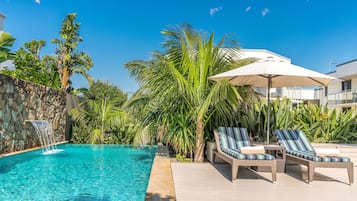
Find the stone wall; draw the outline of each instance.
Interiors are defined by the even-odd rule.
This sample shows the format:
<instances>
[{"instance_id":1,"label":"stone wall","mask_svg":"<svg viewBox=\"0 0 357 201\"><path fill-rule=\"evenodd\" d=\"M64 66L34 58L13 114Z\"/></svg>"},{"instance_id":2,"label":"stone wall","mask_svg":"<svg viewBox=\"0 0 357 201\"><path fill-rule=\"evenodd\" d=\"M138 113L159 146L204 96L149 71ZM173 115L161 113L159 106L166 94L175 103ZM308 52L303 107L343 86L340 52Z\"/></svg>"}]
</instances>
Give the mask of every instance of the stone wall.
<instances>
[{"instance_id":1,"label":"stone wall","mask_svg":"<svg viewBox=\"0 0 357 201\"><path fill-rule=\"evenodd\" d=\"M8 153L41 146L40 142L33 127L29 123L25 123L25 120L48 120L52 125L57 142L65 141L66 119L66 93L44 86L25 81L0 74L0 129L6 129L2 134L0 131L0 154Z\"/></svg>"}]
</instances>

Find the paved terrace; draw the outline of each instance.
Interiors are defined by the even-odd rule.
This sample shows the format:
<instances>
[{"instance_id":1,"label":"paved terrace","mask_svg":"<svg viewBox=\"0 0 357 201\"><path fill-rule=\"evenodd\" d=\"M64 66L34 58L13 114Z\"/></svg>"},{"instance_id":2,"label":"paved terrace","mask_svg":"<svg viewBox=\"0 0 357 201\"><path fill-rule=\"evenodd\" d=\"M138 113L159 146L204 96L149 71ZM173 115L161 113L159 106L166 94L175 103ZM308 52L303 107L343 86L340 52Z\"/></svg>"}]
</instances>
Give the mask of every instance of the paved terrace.
<instances>
[{"instance_id":1,"label":"paved terrace","mask_svg":"<svg viewBox=\"0 0 357 201\"><path fill-rule=\"evenodd\" d=\"M348 177L346 169L323 168L316 168L314 180L311 184L306 183L307 176L305 167L293 164L288 164L286 168L286 173L278 173L276 184L271 183L271 173L261 172L257 172L244 168L239 169L238 179L234 184L230 180L230 169L227 164L195 163L184 163L172 162L171 165L174 182L176 197L177 201L219 201L231 200L256 201L274 201L276 200L283 201L287 200L292 201L357 201L357 145L318 144L314 144L313 147L323 147L332 148L337 147L340 149L341 155L350 157L354 163L354 183L352 186L348 185Z\"/></svg>"}]
</instances>

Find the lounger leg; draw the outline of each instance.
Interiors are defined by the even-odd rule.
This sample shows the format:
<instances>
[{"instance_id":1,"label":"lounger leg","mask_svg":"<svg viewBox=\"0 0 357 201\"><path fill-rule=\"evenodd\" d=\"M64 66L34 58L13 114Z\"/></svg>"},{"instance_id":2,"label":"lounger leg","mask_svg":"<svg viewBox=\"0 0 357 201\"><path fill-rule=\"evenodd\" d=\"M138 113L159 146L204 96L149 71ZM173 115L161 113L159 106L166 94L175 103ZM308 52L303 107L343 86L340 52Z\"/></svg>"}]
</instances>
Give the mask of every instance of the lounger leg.
<instances>
[{"instance_id":1,"label":"lounger leg","mask_svg":"<svg viewBox=\"0 0 357 201\"><path fill-rule=\"evenodd\" d=\"M347 167L348 174L349 178L349 184L352 185L353 183L353 163L350 163Z\"/></svg>"},{"instance_id":2,"label":"lounger leg","mask_svg":"<svg viewBox=\"0 0 357 201\"><path fill-rule=\"evenodd\" d=\"M314 171L315 167L311 164L310 164L307 166L308 170L308 183L311 183L313 179L314 175Z\"/></svg>"},{"instance_id":3,"label":"lounger leg","mask_svg":"<svg viewBox=\"0 0 357 201\"><path fill-rule=\"evenodd\" d=\"M273 183L276 183L276 178L277 166L277 162L278 161L274 160L271 167L272 173L272 177Z\"/></svg>"},{"instance_id":4,"label":"lounger leg","mask_svg":"<svg viewBox=\"0 0 357 201\"><path fill-rule=\"evenodd\" d=\"M236 181L238 173L238 168L239 170L238 164L237 164L233 162L231 166L231 177L232 175L231 181L234 182Z\"/></svg>"}]
</instances>

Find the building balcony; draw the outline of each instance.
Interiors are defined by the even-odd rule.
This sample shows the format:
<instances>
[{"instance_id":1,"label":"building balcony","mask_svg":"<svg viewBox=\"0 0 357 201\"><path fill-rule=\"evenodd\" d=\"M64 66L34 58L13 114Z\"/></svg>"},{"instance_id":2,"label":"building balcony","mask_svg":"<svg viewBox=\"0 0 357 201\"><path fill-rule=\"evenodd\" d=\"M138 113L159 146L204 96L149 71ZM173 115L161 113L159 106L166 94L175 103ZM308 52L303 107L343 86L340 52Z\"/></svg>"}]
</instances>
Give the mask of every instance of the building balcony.
<instances>
[{"instance_id":1,"label":"building balcony","mask_svg":"<svg viewBox=\"0 0 357 201\"><path fill-rule=\"evenodd\" d=\"M357 103L357 91L346 90L344 91L328 95L328 103L329 105L333 105L346 104Z\"/></svg>"}]
</instances>

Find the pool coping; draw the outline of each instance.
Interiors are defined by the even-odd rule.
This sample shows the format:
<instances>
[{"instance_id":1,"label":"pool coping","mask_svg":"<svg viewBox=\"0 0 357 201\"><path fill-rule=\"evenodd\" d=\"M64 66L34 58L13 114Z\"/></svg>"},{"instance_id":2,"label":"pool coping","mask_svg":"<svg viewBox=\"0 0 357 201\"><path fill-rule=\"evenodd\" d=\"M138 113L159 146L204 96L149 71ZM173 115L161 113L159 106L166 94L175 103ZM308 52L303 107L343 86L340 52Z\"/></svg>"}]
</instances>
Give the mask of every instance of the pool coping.
<instances>
[{"instance_id":1,"label":"pool coping","mask_svg":"<svg viewBox=\"0 0 357 201\"><path fill-rule=\"evenodd\" d=\"M38 147L35 147L27 149L22 150L9 153L4 154L0 154L0 158L11 156L19 154L28 152L36 150L41 149L44 147L42 146ZM60 141L62 142L58 142L53 145L57 145L69 143L69 141Z\"/></svg>"},{"instance_id":2,"label":"pool coping","mask_svg":"<svg viewBox=\"0 0 357 201\"><path fill-rule=\"evenodd\" d=\"M169 157L161 156L156 155L154 158L152 167L149 180L145 198L145 201L163 201L161 200L169 201L175 201L176 199L176 195L174 186L173 177L171 166L171 160L173 160Z\"/></svg>"}]
</instances>

